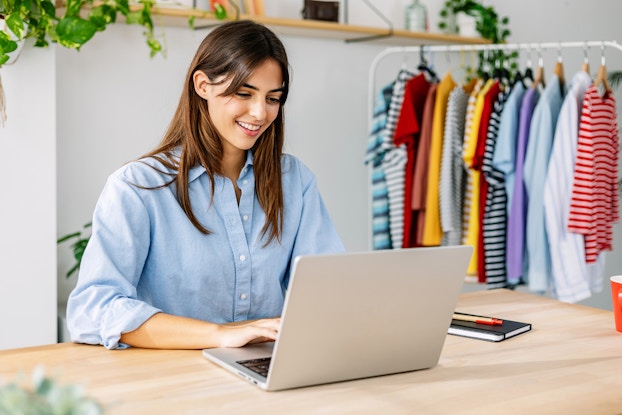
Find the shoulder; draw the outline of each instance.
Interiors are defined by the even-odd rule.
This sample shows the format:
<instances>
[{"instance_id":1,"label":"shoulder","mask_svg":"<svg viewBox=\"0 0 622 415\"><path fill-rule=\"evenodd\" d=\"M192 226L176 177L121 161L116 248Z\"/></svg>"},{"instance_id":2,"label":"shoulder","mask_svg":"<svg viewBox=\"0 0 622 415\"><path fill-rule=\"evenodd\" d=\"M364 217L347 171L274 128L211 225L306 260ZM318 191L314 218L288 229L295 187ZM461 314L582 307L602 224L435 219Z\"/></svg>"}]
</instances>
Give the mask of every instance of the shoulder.
<instances>
[{"instance_id":1,"label":"shoulder","mask_svg":"<svg viewBox=\"0 0 622 415\"><path fill-rule=\"evenodd\" d=\"M295 180L301 182L304 186L316 180L314 173L298 158L290 154L283 154L281 161L281 167L283 179L285 181Z\"/></svg>"},{"instance_id":2,"label":"shoulder","mask_svg":"<svg viewBox=\"0 0 622 415\"><path fill-rule=\"evenodd\" d=\"M136 160L129 162L118 169L110 176L110 179L141 187L152 187L165 185L173 179L177 171L169 165L164 163L164 156L155 156Z\"/></svg>"}]
</instances>

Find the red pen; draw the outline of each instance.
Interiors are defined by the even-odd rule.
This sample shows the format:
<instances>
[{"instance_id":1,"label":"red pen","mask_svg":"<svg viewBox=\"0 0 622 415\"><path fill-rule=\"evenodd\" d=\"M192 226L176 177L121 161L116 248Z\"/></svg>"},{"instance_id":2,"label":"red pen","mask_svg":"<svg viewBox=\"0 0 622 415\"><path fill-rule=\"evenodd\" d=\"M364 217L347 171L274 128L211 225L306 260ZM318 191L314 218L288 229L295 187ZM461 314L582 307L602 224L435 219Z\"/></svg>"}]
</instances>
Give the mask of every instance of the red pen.
<instances>
[{"instance_id":1,"label":"red pen","mask_svg":"<svg viewBox=\"0 0 622 415\"><path fill-rule=\"evenodd\" d=\"M451 319L457 320L474 322L478 324L495 325L503 325L503 320L491 317L487 317L458 313L454 313Z\"/></svg>"}]
</instances>

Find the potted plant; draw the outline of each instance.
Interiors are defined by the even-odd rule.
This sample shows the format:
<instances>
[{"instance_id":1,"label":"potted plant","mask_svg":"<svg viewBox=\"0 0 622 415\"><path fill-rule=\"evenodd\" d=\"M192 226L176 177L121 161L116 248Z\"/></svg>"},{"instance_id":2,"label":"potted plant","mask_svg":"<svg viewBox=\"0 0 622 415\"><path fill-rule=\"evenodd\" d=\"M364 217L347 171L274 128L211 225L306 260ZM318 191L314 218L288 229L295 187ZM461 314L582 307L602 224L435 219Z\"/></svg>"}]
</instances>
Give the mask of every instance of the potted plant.
<instances>
[{"instance_id":1,"label":"potted plant","mask_svg":"<svg viewBox=\"0 0 622 415\"><path fill-rule=\"evenodd\" d=\"M34 38L36 47L47 47L50 41L55 42L65 47L79 50L88 41L99 31L104 31L107 25L116 22L118 17L123 16L128 24L137 24L145 28L144 35L152 57L162 51L162 46L154 35L154 28L151 16L155 0L138 0L139 7L130 10L129 0L66 0L62 6L57 7L56 2L52 0L12 0L0 2L0 19L3 19L9 31L14 34L15 38L5 31L0 31L0 66L9 61L9 53L17 49L17 42L27 38ZM64 11L63 16L56 16L59 11Z\"/></svg>"},{"instance_id":2,"label":"potted plant","mask_svg":"<svg viewBox=\"0 0 622 415\"><path fill-rule=\"evenodd\" d=\"M439 28L446 33L465 35L479 35L484 39L488 39L494 44L506 42L511 33L509 29L509 17L506 16L500 17L492 6L484 6L479 0L446 0L440 12ZM509 52L497 50L487 54L479 52L479 72L483 72L483 65L487 63L494 67L495 63L503 64L507 61L511 69L516 69L518 65L517 61L518 57L518 52L514 51ZM476 33L464 33L460 31L458 23L460 20L468 22L470 21Z\"/></svg>"},{"instance_id":3,"label":"potted plant","mask_svg":"<svg viewBox=\"0 0 622 415\"><path fill-rule=\"evenodd\" d=\"M67 234L61 237L57 240L57 244L61 244L69 241L73 241L71 247L75 263L66 273L66 278L68 278L79 269L84 251L90 238L90 234L91 222L84 225L82 230Z\"/></svg>"},{"instance_id":4,"label":"potted plant","mask_svg":"<svg viewBox=\"0 0 622 415\"><path fill-rule=\"evenodd\" d=\"M54 379L46 376L42 366L37 366L32 375L32 385L25 385L23 381L19 382L12 382L5 385L0 385L0 414L59 414L103 415L104 409L99 402L85 395L81 386L74 384L63 385Z\"/></svg>"}]
</instances>

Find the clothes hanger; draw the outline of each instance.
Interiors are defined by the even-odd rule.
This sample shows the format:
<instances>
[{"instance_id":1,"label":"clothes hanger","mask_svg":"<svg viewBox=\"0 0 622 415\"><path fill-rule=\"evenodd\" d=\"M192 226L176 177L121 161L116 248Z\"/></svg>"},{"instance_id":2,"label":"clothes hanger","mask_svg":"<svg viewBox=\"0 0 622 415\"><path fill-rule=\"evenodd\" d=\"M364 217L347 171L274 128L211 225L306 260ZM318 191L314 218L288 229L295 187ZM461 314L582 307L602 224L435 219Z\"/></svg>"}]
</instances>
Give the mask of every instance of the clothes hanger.
<instances>
[{"instance_id":1,"label":"clothes hanger","mask_svg":"<svg viewBox=\"0 0 622 415\"><path fill-rule=\"evenodd\" d=\"M558 53L557 60L554 70L554 74L558 77L561 85L563 85L565 82L564 74L563 61L561 50L561 45L558 49Z\"/></svg>"},{"instance_id":2,"label":"clothes hanger","mask_svg":"<svg viewBox=\"0 0 622 415\"><path fill-rule=\"evenodd\" d=\"M524 80L528 80L533 84L534 80L534 76L532 68L532 52L530 47L529 46L528 51L527 66L525 70L524 74L522 77L524 83Z\"/></svg>"},{"instance_id":3,"label":"clothes hanger","mask_svg":"<svg viewBox=\"0 0 622 415\"><path fill-rule=\"evenodd\" d=\"M490 78L490 72L489 74L490 67L490 63L488 58L488 54L489 52L487 49L483 51L482 56L482 72L481 76L484 82L487 82Z\"/></svg>"},{"instance_id":4,"label":"clothes hanger","mask_svg":"<svg viewBox=\"0 0 622 415\"><path fill-rule=\"evenodd\" d=\"M546 85L544 74L544 70L542 53L540 48L538 48L538 68L537 66L535 77L532 86L535 90L540 84L544 89Z\"/></svg>"},{"instance_id":5,"label":"clothes hanger","mask_svg":"<svg viewBox=\"0 0 622 415\"><path fill-rule=\"evenodd\" d=\"M584 47L584 58L581 70L587 73L588 74L590 74L590 70L588 54L588 49L587 42Z\"/></svg>"},{"instance_id":6,"label":"clothes hanger","mask_svg":"<svg viewBox=\"0 0 622 415\"><path fill-rule=\"evenodd\" d=\"M604 42L601 47L601 63L598 71L597 76L594 82L594 86L602 88L603 96L611 93L611 88L608 79L606 66L605 55L605 47Z\"/></svg>"},{"instance_id":7,"label":"clothes hanger","mask_svg":"<svg viewBox=\"0 0 622 415\"><path fill-rule=\"evenodd\" d=\"M564 73L563 62L561 50L561 45L558 49L558 53L557 60L554 71L554 73L558 78L559 79L560 91L561 96L565 95L564 94L564 86L565 82Z\"/></svg>"},{"instance_id":8,"label":"clothes hanger","mask_svg":"<svg viewBox=\"0 0 622 415\"><path fill-rule=\"evenodd\" d=\"M438 83L439 79L435 71L430 67L426 58L425 57L425 46L421 46L419 51L419 55L420 61L417 67L417 69L421 71L425 71L430 76L432 81Z\"/></svg>"}]
</instances>

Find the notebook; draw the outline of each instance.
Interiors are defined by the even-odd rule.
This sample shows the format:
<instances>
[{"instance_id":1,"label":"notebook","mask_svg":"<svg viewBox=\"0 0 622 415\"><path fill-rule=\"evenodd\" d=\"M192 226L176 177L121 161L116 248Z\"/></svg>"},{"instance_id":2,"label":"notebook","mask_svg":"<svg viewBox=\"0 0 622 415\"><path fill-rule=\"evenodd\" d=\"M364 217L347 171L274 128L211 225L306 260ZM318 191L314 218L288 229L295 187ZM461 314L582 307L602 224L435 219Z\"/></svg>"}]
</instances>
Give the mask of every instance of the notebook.
<instances>
[{"instance_id":1,"label":"notebook","mask_svg":"<svg viewBox=\"0 0 622 415\"><path fill-rule=\"evenodd\" d=\"M373 251L296 257L285 300L277 342L262 343L238 348L214 348L201 351L204 357L263 389L273 391L398 373L432 368L437 365L472 253L471 246L455 246ZM269 369L266 377L252 369ZM245 367L241 362L250 361L252 368ZM268 364L257 360L271 358Z\"/></svg>"},{"instance_id":2,"label":"notebook","mask_svg":"<svg viewBox=\"0 0 622 415\"><path fill-rule=\"evenodd\" d=\"M530 323L521 322L504 319L502 319L502 324L498 325L493 325L479 324L475 322L459 320L452 320L448 332L449 334L496 342L502 341L522 333L530 331L532 327Z\"/></svg>"}]
</instances>

